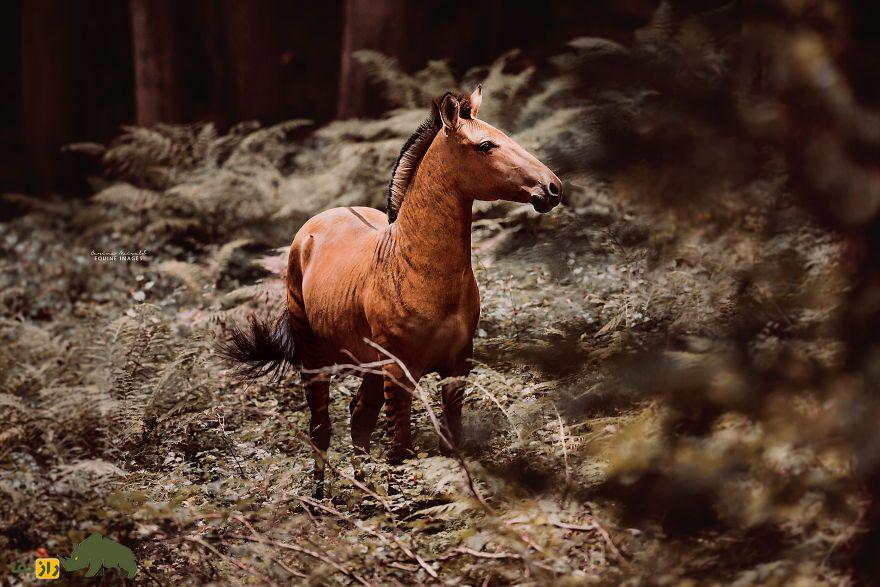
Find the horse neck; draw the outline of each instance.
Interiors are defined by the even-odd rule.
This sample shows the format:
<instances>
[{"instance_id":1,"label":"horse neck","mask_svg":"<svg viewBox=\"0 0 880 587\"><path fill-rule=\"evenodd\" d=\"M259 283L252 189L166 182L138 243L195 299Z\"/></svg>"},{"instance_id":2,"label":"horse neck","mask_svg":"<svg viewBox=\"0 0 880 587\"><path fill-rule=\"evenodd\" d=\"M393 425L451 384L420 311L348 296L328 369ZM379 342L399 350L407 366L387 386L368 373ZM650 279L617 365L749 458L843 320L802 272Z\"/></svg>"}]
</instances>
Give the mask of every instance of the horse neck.
<instances>
[{"instance_id":1,"label":"horse neck","mask_svg":"<svg viewBox=\"0 0 880 587\"><path fill-rule=\"evenodd\" d=\"M455 170L446 168L433 149L429 149L422 161L403 202L396 223L396 254L407 259L411 269L428 273L435 279L450 276L462 276L465 270L471 268L471 245L472 199L460 193L452 186L451 175Z\"/></svg>"}]
</instances>

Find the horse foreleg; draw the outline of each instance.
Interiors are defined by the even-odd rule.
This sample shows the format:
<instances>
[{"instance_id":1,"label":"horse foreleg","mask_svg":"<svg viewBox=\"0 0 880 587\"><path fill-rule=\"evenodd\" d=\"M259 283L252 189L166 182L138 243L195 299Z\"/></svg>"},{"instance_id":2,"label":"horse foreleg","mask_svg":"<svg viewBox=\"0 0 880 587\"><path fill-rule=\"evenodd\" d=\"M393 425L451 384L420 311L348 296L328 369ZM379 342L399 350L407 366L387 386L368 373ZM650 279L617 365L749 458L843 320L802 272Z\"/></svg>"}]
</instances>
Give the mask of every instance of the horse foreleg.
<instances>
[{"instance_id":1,"label":"horse foreleg","mask_svg":"<svg viewBox=\"0 0 880 587\"><path fill-rule=\"evenodd\" d=\"M412 455L411 444L411 414L413 390L411 384L399 366L395 364L384 367L383 393L391 440L388 461L393 464L399 463Z\"/></svg>"},{"instance_id":2,"label":"horse foreleg","mask_svg":"<svg viewBox=\"0 0 880 587\"><path fill-rule=\"evenodd\" d=\"M458 378L468 374L464 373L458 373L451 379L444 379L441 386L443 415L444 419L444 433L452 444L452 447L441 441L440 452L446 456L451 456L454 450L460 446L462 429L462 409L465 387L465 379Z\"/></svg>"},{"instance_id":3,"label":"horse foreleg","mask_svg":"<svg viewBox=\"0 0 880 587\"><path fill-rule=\"evenodd\" d=\"M361 460L369 459L370 451L370 440L384 401L382 376L367 373L363 378L358 391L350 404L351 416L351 436L354 449L354 466L356 478L361 478L363 474L361 468Z\"/></svg>"},{"instance_id":4,"label":"horse foreleg","mask_svg":"<svg viewBox=\"0 0 880 587\"><path fill-rule=\"evenodd\" d=\"M309 434L311 442L322 454L315 456L314 471L314 478L315 486L313 496L319 500L324 497L325 464L328 457L327 452L330 443L331 431L329 415L329 380L322 380L314 379L305 383L305 390L306 398L311 414Z\"/></svg>"}]
</instances>

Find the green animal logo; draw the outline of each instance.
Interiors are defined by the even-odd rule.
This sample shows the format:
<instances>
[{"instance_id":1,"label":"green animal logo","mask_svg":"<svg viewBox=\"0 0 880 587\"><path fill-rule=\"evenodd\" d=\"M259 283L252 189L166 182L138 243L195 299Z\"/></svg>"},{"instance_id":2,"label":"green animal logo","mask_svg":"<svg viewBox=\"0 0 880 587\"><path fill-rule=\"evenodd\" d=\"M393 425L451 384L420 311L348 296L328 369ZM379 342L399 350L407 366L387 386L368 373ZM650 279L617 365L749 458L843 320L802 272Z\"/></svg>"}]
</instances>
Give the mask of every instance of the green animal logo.
<instances>
[{"instance_id":1,"label":"green animal logo","mask_svg":"<svg viewBox=\"0 0 880 587\"><path fill-rule=\"evenodd\" d=\"M67 572L76 571L89 566L86 577L94 577L102 568L109 569L117 568L120 573L124 570L126 578L133 578L137 572L137 567L134 555L130 549L103 537L99 533L95 532L74 548L70 558L62 559L62 565Z\"/></svg>"}]
</instances>

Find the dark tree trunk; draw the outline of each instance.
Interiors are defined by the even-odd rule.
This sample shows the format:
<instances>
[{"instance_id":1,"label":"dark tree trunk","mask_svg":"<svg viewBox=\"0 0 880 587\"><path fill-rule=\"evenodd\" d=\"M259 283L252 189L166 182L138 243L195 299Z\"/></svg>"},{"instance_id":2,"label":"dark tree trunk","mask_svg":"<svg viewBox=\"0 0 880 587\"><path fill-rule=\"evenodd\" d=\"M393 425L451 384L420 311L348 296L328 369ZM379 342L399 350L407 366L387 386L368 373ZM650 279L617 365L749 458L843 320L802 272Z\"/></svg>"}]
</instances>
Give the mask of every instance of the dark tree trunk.
<instances>
[{"instance_id":1,"label":"dark tree trunk","mask_svg":"<svg viewBox=\"0 0 880 587\"><path fill-rule=\"evenodd\" d=\"M74 101L71 20L73 7L71 2L50 0L28 0L22 4L21 23L21 106L22 134L29 160L39 185L56 187L63 181L65 173L61 166L58 154L61 147L72 139L74 131L73 124Z\"/></svg>"},{"instance_id":2,"label":"dark tree trunk","mask_svg":"<svg viewBox=\"0 0 880 587\"><path fill-rule=\"evenodd\" d=\"M319 3L307 0L286 0L278 5L280 31L284 31L280 38L280 58L282 65L284 94L287 115L296 118L307 118L317 121L326 121L335 117L338 99L339 68L341 63L342 23L344 6L341 0Z\"/></svg>"},{"instance_id":3,"label":"dark tree trunk","mask_svg":"<svg viewBox=\"0 0 880 587\"><path fill-rule=\"evenodd\" d=\"M224 0L225 33L234 111L239 120L255 119L265 121L276 121L282 114L284 103L281 80L281 52L279 48L276 8L275 2L257 1Z\"/></svg>"},{"instance_id":4,"label":"dark tree trunk","mask_svg":"<svg viewBox=\"0 0 880 587\"><path fill-rule=\"evenodd\" d=\"M175 19L175 2L171 0L131 0L130 5L135 83L136 116L138 125L149 126L160 122L173 123L182 121L183 115L182 93L180 86Z\"/></svg>"},{"instance_id":5,"label":"dark tree trunk","mask_svg":"<svg viewBox=\"0 0 880 587\"><path fill-rule=\"evenodd\" d=\"M375 50L400 59L406 52L406 32L411 26L410 18L411 4L405 0L345 0L342 42L342 48L337 116L342 119L377 113L381 109L382 101L375 91L371 91L370 84L365 70L352 55L357 51L364 49ZM409 47L409 55L419 52L417 47Z\"/></svg>"}]
</instances>

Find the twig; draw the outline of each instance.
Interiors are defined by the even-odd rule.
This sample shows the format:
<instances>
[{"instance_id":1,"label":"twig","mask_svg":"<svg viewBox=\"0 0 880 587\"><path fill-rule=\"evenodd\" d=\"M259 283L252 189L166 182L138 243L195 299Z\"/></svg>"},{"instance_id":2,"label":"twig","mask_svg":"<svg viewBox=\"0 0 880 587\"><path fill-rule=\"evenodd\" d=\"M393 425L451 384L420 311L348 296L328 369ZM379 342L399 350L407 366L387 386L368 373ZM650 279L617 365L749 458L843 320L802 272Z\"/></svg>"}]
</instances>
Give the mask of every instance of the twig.
<instances>
[{"instance_id":1,"label":"twig","mask_svg":"<svg viewBox=\"0 0 880 587\"><path fill-rule=\"evenodd\" d=\"M161 587L162 587L162 583L157 579L154 576L147 568L141 568L143 569L138 569L143 571L149 579Z\"/></svg>"},{"instance_id":2,"label":"twig","mask_svg":"<svg viewBox=\"0 0 880 587\"><path fill-rule=\"evenodd\" d=\"M571 483L569 462L568 457L568 453L565 439L566 439L564 424L562 420L559 411L554 404L554 408L559 426L560 440L564 459L566 482L566 487L565 492L567 493Z\"/></svg>"},{"instance_id":3,"label":"twig","mask_svg":"<svg viewBox=\"0 0 880 587\"><path fill-rule=\"evenodd\" d=\"M310 521L310 522L316 530L318 526L317 521L312 513L306 505L300 499L300 505L306 514Z\"/></svg>"},{"instance_id":4,"label":"twig","mask_svg":"<svg viewBox=\"0 0 880 587\"><path fill-rule=\"evenodd\" d=\"M544 548L542 548L530 538L523 532L513 527L514 522L505 522L505 526L511 529L521 541L537 552L545 554Z\"/></svg>"},{"instance_id":5,"label":"twig","mask_svg":"<svg viewBox=\"0 0 880 587\"><path fill-rule=\"evenodd\" d=\"M414 553L396 536L392 534L392 538L399 548L405 552L409 556L415 559L422 568L433 578L437 579L438 577L437 572L425 562L419 555Z\"/></svg>"},{"instance_id":6,"label":"twig","mask_svg":"<svg viewBox=\"0 0 880 587\"><path fill-rule=\"evenodd\" d=\"M359 529L376 537L385 545L395 545L405 554L414 560L433 578L438 578L437 573L419 555L415 553L408 547L396 536L392 534L390 539L379 531L370 527L359 520L347 517L334 508L327 506L309 498L303 497L297 497L300 501L321 509L340 519L348 521L352 523Z\"/></svg>"},{"instance_id":7,"label":"twig","mask_svg":"<svg viewBox=\"0 0 880 587\"><path fill-rule=\"evenodd\" d=\"M836 536L831 546L823 558L821 563L821 567L825 567L830 557L834 551L840 544L848 541L861 531L863 530L864 510L858 514L858 515L855 521Z\"/></svg>"},{"instance_id":8,"label":"twig","mask_svg":"<svg viewBox=\"0 0 880 587\"><path fill-rule=\"evenodd\" d=\"M516 427L510 414L507 410L491 392L485 387L483 385L476 382L472 382L473 387L477 388L487 395L490 399L499 409L505 416L509 423L511 430L513 430L516 435L518 440L522 441L522 436L519 429Z\"/></svg>"},{"instance_id":9,"label":"twig","mask_svg":"<svg viewBox=\"0 0 880 587\"><path fill-rule=\"evenodd\" d=\"M292 575L301 578L306 578L309 576L292 568L288 565L276 557L270 557L270 560L278 565L283 569Z\"/></svg>"},{"instance_id":10,"label":"twig","mask_svg":"<svg viewBox=\"0 0 880 587\"><path fill-rule=\"evenodd\" d=\"M376 374L380 375L384 373L380 368L386 365L395 363L393 359L382 360L359 364L350 363L346 364L336 364L314 369L306 369L304 368L299 371L303 374L324 375L331 376L340 373L353 371L355 372ZM343 351L347 354L356 360L349 351Z\"/></svg>"},{"instance_id":11,"label":"twig","mask_svg":"<svg viewBox=\"0 0 880 587\"><path fill-rule=\"evenodd\" d=\"M226 436L226 434L223 416L219 415L218 414L217 419L220 429L220 436L223 440L226 445L228 450L239 470L243 479L246 475L233 447Z\"/></svg>"},{"instance_id":12,"label":"twig","mask_svg":"<svg viewBox=\"0 0 880 587\"><path fill-rule=\"evenodd\" d=\"M259 533L255 529L245 517L238 515L234 515L233 519L237 520L244 524L251 532L255 537L260 538L260 542L265 542L264 537ZM307 575L293 569L275 557L270 557L270 559L292 575L302 578L306 578Z\"/></svg>"},{"instance_id":13,"label":"twig","mask_svg":"<svg viewBox=\"0 0 880 587\"><path fill-rule=\"evenodd\" d=\"M377 538L385 545L391 545L391 541L379 531L365 524L359 520L344 515L338 510L330 506L328 506L310 498L303 496L296 496L296 499L304 505L308 504L313 507L320 509L338 518L352 523L359 529Z\"/></svg>"},{"instance_id":14,"label":"twig","mask_svg":"<svg viewBox=\"0 0 880 587\"><path fill-rule=\"evenodd\" d=\"M259 572L227 555L224 554L214 547L200 538L196 537L184 536L183 540L197 544L207 549L224 560L234 565L244 571L260 579L269 585L278 585L271 578L264 575Z\"/></svg>"},{"instance_id":15,"label":"twig","mask_svg":"<svg viewBox=\"0 0 880 587\"><path fill-rule=\"evenodd\" d=\"M326 467L330 468L332 472L346 479L351 482L357 487L381 503L383 507L394 519L395 515L390 505L387 500L380 496L365 485L352 476L341 472L337 468L332 465L324 454L311 440L306 434L298 430L296 435L304 442L311 447L314 453L322 462Z\"/></svg>"},{"instance_id":16,"label":"twig","mask_svg":"<svg viewBox=\"0 0 880 587\"><path fill-rule=\"evenodd\" d=\"M228 534L229 537L254 542L259 542L276 546L280 548L291 550L301 553L321 561L335 568L340 572L366 586L373 585L354 572L346 568L340 563L325 555L296 545L282 542L266 538L259 538L238 534Z\"/></svg>"},{"instance_id":17,"label":"twig","mask_svg":"<svg viewBox=\"0 0 880 587\"><path fill-rule=\"evenodd\" d=\"M612 554L620 560L626 560L614 543L608 531L597 522L593 522L587 525L578 525L557 521L549 521L551 525L564 529L575 531L595 531L601 536Z\"/></svg>"},{"instance_id":18,"label":"twig","mask_svg":"<svg viewBox=\"0 0 880 587\"><path fill-rule=\"evenodd\" d=\"M480 558L493 559L507 559L524 560L521 555L513 553L505 553L503 552L499 553L481 552L465 547L457 547L454 552L469 555Z\"/></svg>"}]
</instances>

